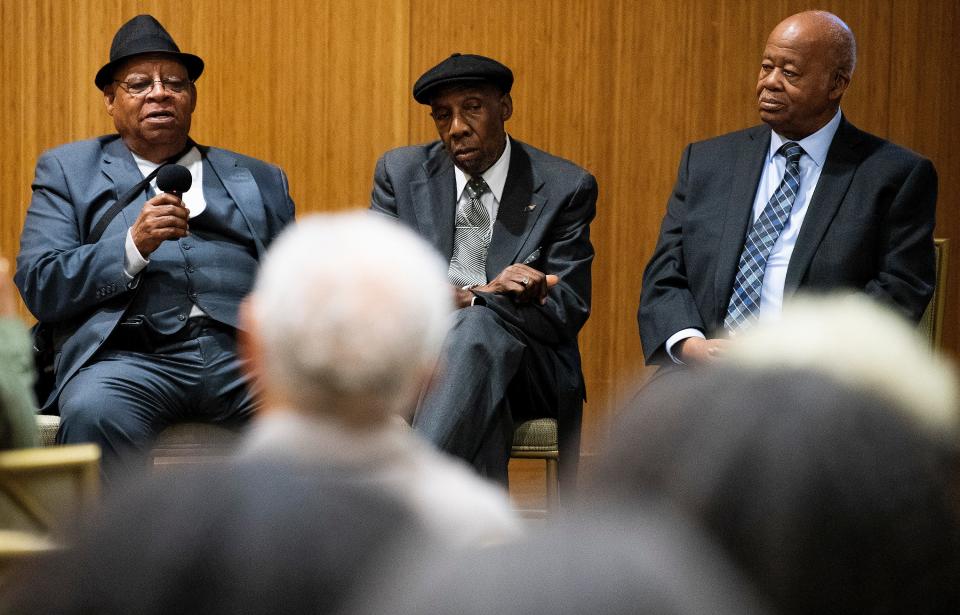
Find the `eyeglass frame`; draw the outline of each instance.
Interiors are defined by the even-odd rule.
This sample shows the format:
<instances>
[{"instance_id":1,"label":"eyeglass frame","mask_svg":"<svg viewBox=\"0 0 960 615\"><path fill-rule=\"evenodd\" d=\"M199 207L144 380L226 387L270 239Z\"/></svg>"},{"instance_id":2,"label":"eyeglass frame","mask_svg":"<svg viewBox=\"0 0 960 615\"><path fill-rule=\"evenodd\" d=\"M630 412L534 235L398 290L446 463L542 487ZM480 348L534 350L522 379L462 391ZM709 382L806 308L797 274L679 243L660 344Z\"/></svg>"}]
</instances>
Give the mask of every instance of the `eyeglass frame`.
<instances>
[{"instance_id":1,"label":"eyeglass frame","mask_svg":"<svg viewBox=\"0 0 960 615\"><path fill-rule=\"evenodd\" d=\"M160 83L163 90L167 91L173 94L181 94L187 91L194 82L188 78L187 79L173 78L151 79L148 87L141 92L135 93L130 90L131 85L127 81L119 80L113 80L113 82L123 89L130 97L143 97L153 90L156 84ZM171 86L171 80L175 83L182 84L182 89L177 89Z\"/></svg>"}]
</instances>

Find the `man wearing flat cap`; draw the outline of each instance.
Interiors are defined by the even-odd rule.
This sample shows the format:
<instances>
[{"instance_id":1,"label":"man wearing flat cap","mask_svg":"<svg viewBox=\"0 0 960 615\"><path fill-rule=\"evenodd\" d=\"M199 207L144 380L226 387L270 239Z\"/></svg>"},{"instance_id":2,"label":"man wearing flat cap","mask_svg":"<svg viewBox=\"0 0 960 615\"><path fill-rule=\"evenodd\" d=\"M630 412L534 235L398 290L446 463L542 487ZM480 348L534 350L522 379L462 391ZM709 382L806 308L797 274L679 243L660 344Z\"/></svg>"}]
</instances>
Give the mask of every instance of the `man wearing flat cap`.
<instances>
[{"instance_id":1,"label":"man wearing flat cap","mask_svg":"<svg viewBox=\"0 0 960 615\"><path fill-rule=\"evenodd\" d=\"M512 115L512 71L495 60L478 55L455 54L423 74L413 86L414 99L430 108L440 139L435 142L388 151L378 162L375 173L371 209L400 220L428 240L449 264L448 277L457 312L443 352L439 373L414 414L413 426L439 447L473 464L481 473L505 484L514 422L536 417L557 417L567 470L575 468L584 386L576 336L589 315L593 250L589 237L589 224L595 213L597 185L593 176L580 167L509 137L503 125Z\"/></svg>"},{"instance_id":2,"label":"man wearing flat cap","mask_svg":"<svg viewBox=\"0 0 960 615\"><path fill-rule=\"evenodd\" d=\"M60 414L59 443L95 442L102 446L106 471L137 459L160 430L171 423L188 420L230 424L243 422L253 410L253 399L240 370L235 348L238 305L251 288L258 262L270 242L295 215L284 174L278 167L228 151L196 144L188 137L204 61L181 50L155 18L142 14L125 23L114 36L109 62L94 77L118 133L68 144L43 153L37 164L33 192L22 233L15 280L27 306L52 334L55 353L55 385L41 408ZM175 162L185 168L187 184L178 188L183 194L161 191L154 177L161 166Z\"/></svg>"}]
</instances>

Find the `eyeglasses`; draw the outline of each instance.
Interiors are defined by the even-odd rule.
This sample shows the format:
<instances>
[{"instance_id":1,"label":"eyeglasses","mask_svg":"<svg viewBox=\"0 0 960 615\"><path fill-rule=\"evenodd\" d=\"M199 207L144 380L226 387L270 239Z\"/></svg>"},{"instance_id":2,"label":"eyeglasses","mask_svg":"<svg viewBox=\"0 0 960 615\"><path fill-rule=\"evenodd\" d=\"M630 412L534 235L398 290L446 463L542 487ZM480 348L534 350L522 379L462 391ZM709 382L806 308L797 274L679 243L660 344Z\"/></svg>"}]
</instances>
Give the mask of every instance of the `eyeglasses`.
<instances>
[{"instance_id":1,"label":"eyeglasses","mask_svg":"<svg viewBox=\"0 0 960 615\"><path fill-rule=\"evenodd\" d=\"M130 81L114 81L131 96L142 96L151 91L156 83L160 83L163 88L172 93L182 93L187 90L192 82L188 79L176 78L150 79L143 78Z\"/></svg>"}]
</instances>

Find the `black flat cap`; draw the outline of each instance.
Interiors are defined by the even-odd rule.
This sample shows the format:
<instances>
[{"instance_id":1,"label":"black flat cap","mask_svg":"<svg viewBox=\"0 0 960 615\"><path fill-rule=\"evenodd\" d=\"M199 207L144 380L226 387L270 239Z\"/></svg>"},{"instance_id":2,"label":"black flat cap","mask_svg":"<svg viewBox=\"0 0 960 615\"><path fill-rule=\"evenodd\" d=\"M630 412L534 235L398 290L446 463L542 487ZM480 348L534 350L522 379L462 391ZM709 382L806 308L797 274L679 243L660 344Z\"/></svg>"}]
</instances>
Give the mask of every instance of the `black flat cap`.
<instances>
[{"instance_id":1,"label":"black flat cap","mask_svg":"<svg viewBox=\"0 0 960 615\"><path fill-rule=\"evenodd\" d=\"M430 98L438 87L459 83L480 82L488 82L496 86L504 93L510 93L514 78L512 71L507 67L493 59L479 55L455 53L424 73L416 82L413 87L413 95L415 100L422 104L430 104Z\"/></svg>"},{"instance_id":2,"label":"black flat cap","mask_svg":"<svg viewBox=\"0 0 960 615\"><path fill-rule=\"evenodd\" d=\"M153 16L144 14L136 16L121 26L115 35L110 50L110 61L99 70L95 77L95 83L98 89L103 89L112 82L115 70L124 61L134 56L152 53L163 53L172 56L186 67L190 81L196 80L202 73L204 66L203 60L197 56L182 52L167 31Z\"/></svg>"}]
</instances>

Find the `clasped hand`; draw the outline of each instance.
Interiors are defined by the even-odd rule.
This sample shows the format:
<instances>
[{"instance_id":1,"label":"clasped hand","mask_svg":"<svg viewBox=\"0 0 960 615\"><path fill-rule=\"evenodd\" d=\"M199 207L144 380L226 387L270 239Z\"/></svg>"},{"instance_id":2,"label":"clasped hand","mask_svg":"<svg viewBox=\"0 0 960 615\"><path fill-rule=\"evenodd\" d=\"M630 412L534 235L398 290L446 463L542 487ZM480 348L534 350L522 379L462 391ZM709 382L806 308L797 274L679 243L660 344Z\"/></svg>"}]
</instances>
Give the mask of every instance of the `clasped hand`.
<instances>
[{"instance_id":1,"label":"clasped hand","mask_svg":"<svg viewBox=\"0 0 960 615\"><path fill-rule=\"evenodd\" d=\"M729 340L719 338L709 339L705 339L698 337L690 337L680 341L675 348L681 361L688 365L702 365L714 363L723 358Z\"/></svg>"},{"instance_id":2,"label":"clasped hand","mask_svg":"<svg viewBox=\"0 0 960 615\"><path fill-rule=\"evenodd\" d=\"M557 284L559 278L555 275L546 274L527 265L517 263L509 266L488 283L474 288L473 290L484 292L511 296L518 303L529 303L538 302L543 305L546 301L547 295L550 288ZM462 307L469 304L473 295L468 291L458 293L458 304Z\"/></svg>"}]
</instances>

